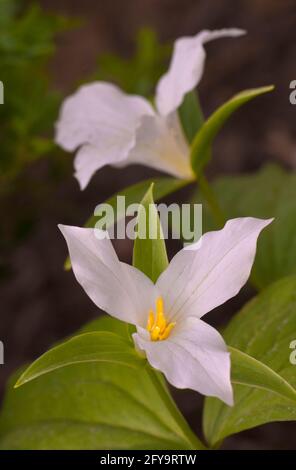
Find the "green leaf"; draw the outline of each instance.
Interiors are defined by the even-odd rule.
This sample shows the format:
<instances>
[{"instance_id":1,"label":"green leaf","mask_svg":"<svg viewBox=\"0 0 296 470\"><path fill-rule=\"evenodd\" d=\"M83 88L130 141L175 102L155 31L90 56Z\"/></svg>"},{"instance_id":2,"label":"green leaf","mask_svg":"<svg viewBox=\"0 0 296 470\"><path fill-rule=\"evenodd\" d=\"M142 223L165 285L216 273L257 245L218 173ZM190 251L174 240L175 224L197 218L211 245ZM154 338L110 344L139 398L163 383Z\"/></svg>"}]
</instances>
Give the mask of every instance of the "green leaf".
<instances>
[{"instance_id":1,"label":"green leaf","mask_svg":"<svg viewBox=\"0 0 296 470\"><path fill-rule=\"evenodd\" d=\"M216 110L206 121L197 133L192 143L191 150L191 159L193 170L198 177L208 162L210 157L210 153L209 151L214 139L224 124L239 107L258 96L273 90L273 85L244 91L236 95Z\"/></svg>"},{"instance_id":2,"label":"green leaf","mask_svg":"<svg viewBox=\"0 0 296 470\"><path fill-rule=\"evenodd\" d=\"M183 102L179 108L178 111L183 128L186 136L189 143L191 143L198 130L200 129L204 122L204 117L200 105L198 96L195 91L191 91L185 95Z\"/></svg>"},{"instance_id":3,"label":"green leaf","mask_svg":"<svg viewBox=\"0 0 296 470\"><path fill-rule=\"evenodd\" d=\"M16 388L40 376L58 369L75 364L95 362L113 363L130 367L139 367L143 361L129 343L118 335L107 331L98 331L83 334L76 336L65 342L51 349L34 362L20 377L15 386Z\"/></svg>"},{"instance_id":4,"label":"green leaf","mask_svg":"<svg viewBox=\"0 0 296 470\"><path fill-rule=\"evenodd\" d=\"M296 381L295 366L290 363L291 342L296 339L295 327L296 323L296 277L290 277L277 282L265 290L245 306L240 313L235 316L226 329L223 336L226 342L230 347L238 349L266 365L288 382L292 387L296 388ZM296 403L290 400L282 398L274 393L242 385L234 385L235 407L228 407L214 398L206 399L203 424L205 437L212 446L216 445L229 435L273 421L291 421L296 420ZM234 373L237 380L237 366L234 364ZM266 385L271 383L266 380Z\"/></svg>"},{"instance_id":5,"label":"green leaf","mask_svg":"<svg viewBox=\"0 0 296 470\"><path fill-rule=\"evenodd\" d=\"M125 209L128 206L135 203L140 203L153 182L154 186L154 199L156 201L188 185L192 181L166 177L158 178L150 179L137 183L122 190L98 206L99 208L106 204L110 205L114 210L116 218L116 222L120 221L121 219L125 217ZM85 225L87 227L94 227L101 217L93 215L88 220ZM117 204L117 196L121 196L125 197L125 208L121 207ZM65 269L71 269L70 259L68 257L65 264ZM113 219L106 223L106 230L113 225Z\"/></svg>"},{"instance_id":6,"label":"green leaf","mask_svg":"<svg viewBox=\"0 0 296 470\"><path fill-rule=\"evenodd\" d=\"M294 401L296 406L296 389L288 382L272 369L260 361L241 351L233 347L229 347L231 354L231 365L232 375L231 379L233 383L263 389L269 392L272 392L277 394L283 398Z\"/></svg>"},{"instance_id":7,"label":"green leaf","mask_svg":"<svg viewBox=\"0 0 296 470\"><path fill-rule=\"evenodd\" d=\"M157 209L154 203L153 196L153 185L151 185L141 202L138 212L137 223L137 229L138 233L134 243L133 258L133 265L149 277L155 283L159 276L168 266L168 261L165 243Z\"/></svg>"},{"instance_id":8,"label":"green leaf","mask_svg":"<svg viewBox=\"0 0 296 470\"><path fill-rule=\"evenodd\" d=\"M222 177L213 182L212 189L220 203L221 208L227 219L245 216L251 216L261 218L267 218L274 217L275 219L271 225L265 229L259 239L256 257L251 276L251 281L257 289L261 289L282 278L296 273L296 174L290 171L286 171L275 165L268 165L257 173L230 177ZM203 202L204 218L204 225L206 230L211 230L216 228L211 212L206 202L199 195L198 202Z\"/></svg>"},{"instance_id":9,"label":"green leaf","mask_svg":"<svg viewBox=\"0 0 296 470\"><path fill-rule=\"evenodd\" d=\"M105 331L114 333L124 338L126 338L128 327L127 323L114 318L109 315L103 315L84 325L78 333L82 334L97 331Z\"/></svg>"},{"instance_id":10,"label":"green leaf","mask_svg":"<svg viewBox=\"0 0 296 470\"><path fill-rule=\"evenodd\" d=\"M96 338L100 339L96 345L102 355L110 353L109 348L104 352L100 341L108 333L116 343L117 352L124 352L120 359L122 363L100 361L77 363L58 368L27 383L16 389L8 387L0 417L0 449L200 449L205 448L193 434L171 398L160 375L149 367L145 360L137 356L131 343L126 340L126 324L105 316L83 327L78 338ZM77 340L73 339L65 343L72 348ZM95 354L95 349L89 348L89 344L84 352ZM127 361L131 355L131 365ZM66 347L61 344L58 348ZM14 383L15 377L10 382Z\"/></svg>"}]
</instances>

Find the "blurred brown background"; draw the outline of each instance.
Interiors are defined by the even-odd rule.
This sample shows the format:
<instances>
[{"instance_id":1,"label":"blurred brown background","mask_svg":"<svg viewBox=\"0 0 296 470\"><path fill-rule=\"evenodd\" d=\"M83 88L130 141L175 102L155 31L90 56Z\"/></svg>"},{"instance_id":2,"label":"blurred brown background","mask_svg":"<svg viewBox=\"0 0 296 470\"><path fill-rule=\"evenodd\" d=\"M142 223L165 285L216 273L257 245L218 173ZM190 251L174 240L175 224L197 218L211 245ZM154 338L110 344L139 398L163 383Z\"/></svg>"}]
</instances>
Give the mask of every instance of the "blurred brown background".
<instances>
[{"instance_id":1,"label":"blurred brown background","mask_svg":"<svg viewBox=\"0 0 296 470\"><path fill-rule=\"evenodd\" d=\"M276 91L253 102L237 113L220 135L216 143L214 162L209 170L210 177L223 173L235 173L255 170L266 161L275 160L292 169L296 167L296 108L289 103L289 83L296 78L295 62L296 52L296 5L294 0L224 0L217 2L206 0L83 0L44 0L39 2L46 10L85 18L84 25L57 38L57 51L51 63L54 85L66 95L74 90L80 80L93 73L99 53L109 51L127 58L132 53L136 34L140 27L149 26L155 30L162 41L171 41L180 36L194 34L204 28L239 27L248 30L248 36L239 39L219 40L207 46L208 56L206 71L199 89L201 100L206 116L226 99L242 89L272 84L276 84ZM45 191L41 194L21 194L5 201L5 209L11 212L37 208L38 220L29 236L18 246L0 255L9 268L9 276L0 282L1 313L0 318L0 339L5 343L5 365L0 367L0 386L2 392L7 377L15 368L39 355L57 340L75 331L84 323L98 314L97 310L75 281L72 274L63 271L63 263L66 253L66 246L57 228L57 223L83 224L96 205L121 188L156 173L142 167L130 167L122 171L106 168L98 173L84 192L80 192L78 185L68 170L66 180L47 189L45 182L48 174L47 161L40 161L27 170ZM267 425L228 439L223 448L250 449L277 448L295 448L295 423ZM188 392L177 392L176 396L183 411L195 429L200 421L201 399ZM239 297L207 317L208 322L223 324L252 293L247 287ZM121 243L118 247L121 259L130 260L131 248L129 243ZM67 164L71 167L72 156L64 154Z\"/></svg>"}]
</instances>

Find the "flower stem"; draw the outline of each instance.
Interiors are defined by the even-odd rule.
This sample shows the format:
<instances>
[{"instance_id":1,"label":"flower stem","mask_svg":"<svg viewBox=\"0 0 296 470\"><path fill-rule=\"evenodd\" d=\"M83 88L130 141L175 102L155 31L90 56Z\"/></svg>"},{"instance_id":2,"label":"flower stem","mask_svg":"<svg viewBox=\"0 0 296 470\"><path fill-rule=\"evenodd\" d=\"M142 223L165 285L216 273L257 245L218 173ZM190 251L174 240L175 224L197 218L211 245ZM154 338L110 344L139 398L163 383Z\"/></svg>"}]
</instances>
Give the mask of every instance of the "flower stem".
<instances>
[{"instance_id":1,"label":"flower stem","mask_svg":"<svg viewBox=\"0 0 296 470\"><path fill-rule=\"evenodd\" d=\"M166 386L164 381L159 373L155 371L147 364L147 371L159 394L159 395L167 409L170 411L171 415L174 419L180 430L182 434L180 437L186 440L188 444L188 448L196 450L205 450L206 448L204 445L193 432L190 428L188 424L183 416L177 407Z\"/></svg>"},{"instance_id":2,"label":"flower stem","mask_svg":"<svg viewBox=\"0 0 296 470\"><path fill-rule=\"evenodd\" d=\"M211 211L216 223L219 228L223 227L226 221L226 218L224 214L208 181L203 172L198 179L199 187L202 195L205 199Z\"/></svg>"},{"instance_id":3,"label":"flower stem","mask_svg":"<svg viewBox=\"0 0 296 470\"><path fill-rule=\"evenodd\" d=\"M187 94L182 106L179 110L181 120L185 134L187 137L189 145L194 146L194 139L198 132L201 128L205 121L203 112L202 110L197 92L194 91ZM224 226L226 219L220 206L203 172L198 171L196 174L201 192L208 204L217 225L220 228ZM206 151L210 154L211 150L209 147Z\"/></svg>"}]
</instances>

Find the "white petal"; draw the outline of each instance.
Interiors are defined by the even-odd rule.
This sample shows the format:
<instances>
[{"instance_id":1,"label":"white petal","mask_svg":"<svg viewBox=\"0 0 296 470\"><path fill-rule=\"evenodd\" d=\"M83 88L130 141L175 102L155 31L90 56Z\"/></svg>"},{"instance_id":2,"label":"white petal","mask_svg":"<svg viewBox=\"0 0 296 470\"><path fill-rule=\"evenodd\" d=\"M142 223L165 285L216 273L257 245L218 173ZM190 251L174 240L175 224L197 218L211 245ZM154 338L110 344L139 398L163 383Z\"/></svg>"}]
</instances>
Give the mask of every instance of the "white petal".
<instances>
[{"instance_id":1,"label":"white petal","mask_svg":"<svg viewBox=\"0 0 296 470\"><path fill-rule=\"evenodd\" d=\"M200 241L183 249L175 255L168 267L161 275L157 281L157 286L164 298L165 310L170 321L175 321L184 315L200 317L236 295L249 277L255 256L257 239L260 233L273 219L265 220L254 218L236 218L228 221L222 230L205 233Z\"/></svg>"},{"instance_id":2,"label":"white petal","mask_svg":"<svg viewBox=\"0 0 296 470\"><path fill-rule=\"evenodd\" d=\"M235 37L246 33L242 30L233 28L231 29L224 29L213 31L204 30L192 37L182 37L175 41L173 54L168 72L162 76L157 86L156 101L158 111L163 115L167 115L178 108L181 104L186 93L195 88L201 79L203 72L206 54L203 46L205 43L218 38L227 37Z\"/></svg>"},{"instance_id":3,"label":"white petal","mask_svg":"<svg viewBox=\"0 0 296 470\"><path fill-rule=\"evenodd\" d=\"M147 320L149 310L157 297L157 291L152 281L141 272L135 268L119 261L110 240L106 238L102 239L98 239L95 235L95 231L92 229L59 225L68 245L73 271L77 280L81 285L90 298L97 306L118 319L137 325L145 327Z\"/></svg>"},{"instance_id":4,"label":"white petal","mask_svg":"<svg viewBox=\"0 0 296 470\"><path fill-rule=\"evenodd\" d=\"M229 405L233 405L233 396L230 378L230 355L227 350L226 344L220 334L212 327L197 318L188 317L181 320L180 324L176 325L168 339L163 341L148 341L138 333L133 335L137 347L141 350L145 351L149 363L155 368L163 372L169 382L177 388L189 388L208 396L214 396L219 398Z\"/></svg>"},{"instance_id":5,"label":"white petal","mask_svg":"<svg viewBox=\"0 0 296 470\"><path fill-rule=\"evenodd\" d=\"M76 165L76 175L82 187L84 187L94 172L106 164L115 164L127 158L129 150L134 146L135 131L140 117L147 114L153 114L153 110L148 101L143 98L123 93L117 86L103 82L97 82L80 87L77 92L65 100L61 109L59 119L56 125L56 142L66 150L73 151L79 147L81 148Z\"/></svg>"},{"instance_id":6,"label":"white petal","mask_svg":"<svg viewBox=\"0 0 296 470\"><path fill-rule=\"evenodd\" d=\"M179 119L176 113L173 113L166 118L158 115L142 117L141 122L136 132L136 139L134 148L130 152L128 159L128 163L139 163L173 175L180 178L189 179L193 178L193 174L190 163L189 148L183 133Z\"/></svg>"},{"instance_id":7,"label":"white petal","mask_svg":"<svg viewBox=\"0 0 296 470\"><path fill-rule=\"evenodd\" d=\"M74 175L77 179L79 183L81 190L85 189L95 172L104 166L110 163L112 159L108 153L103 153L98 152L98 148L94 146L89 144L85 144L80 147L75 157L74 161L74 165L75 171Z\"/></svg>"}]
</instances>

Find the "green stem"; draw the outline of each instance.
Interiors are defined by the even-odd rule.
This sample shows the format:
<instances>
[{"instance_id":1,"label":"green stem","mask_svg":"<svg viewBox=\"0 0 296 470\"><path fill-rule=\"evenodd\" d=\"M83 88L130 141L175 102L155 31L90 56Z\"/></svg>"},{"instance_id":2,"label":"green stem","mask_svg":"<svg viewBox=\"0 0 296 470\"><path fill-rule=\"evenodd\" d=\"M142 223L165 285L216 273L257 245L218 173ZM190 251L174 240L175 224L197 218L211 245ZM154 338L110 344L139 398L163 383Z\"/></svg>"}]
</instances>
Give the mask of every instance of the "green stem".
<instances>
[{"instance_id":1,"label":"green stem","mask_svg":"<svg viewBox=\"0 0 296 470\"><path fill-rule=\"evenodd\" d=\"M159 394L168 410L169 410L175 421L178 425L184 437L187 441L190 449L195 450L205 450L206 448L203 444L198 438L191 430L188 424L183 416L177 407L168 390L163 382L160 378L158 374L147 364L147 370L151 378L151 379L159 393Z\"/></svg>"},{"instance_id":2,"label":"green stem","mask_svg":"<svg viewBox=\"0 0 296 470\"><path fill-rule=\"evenodd\" d=\"M189 144L193 149L194 145L194 136L198 135L197 133L201 128L204 123L204 115L199 100L198 94L194 91L187 94L182 105L179 109L179 113L182 125ZM208 204L215 220L219 228L225 224L226 220L222 210L204 174L200 171L195 171L199 184L201 192ZM208 148L207 152L208 156L206 160L210 160L210 148Z\"/></svg>"},{"instance_id":3,"label":"green stem","mask_svg":"<svg viewBox=\"0 0 296 470\"><path fill-rule=\"evenodd\" d=\"M224 214L219 204L213 191L204 174L200 174L199 178L198 179L199 186L201 193L207 202L214 218L216 223L219 228L223 227L226 221L225 215Z\"/></svg>"}]
</instances>

